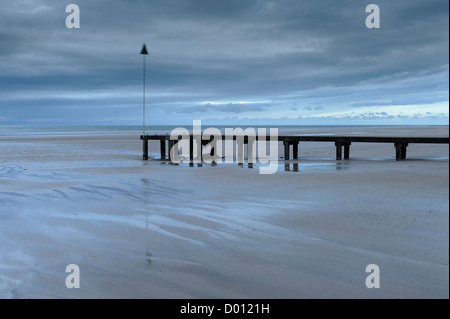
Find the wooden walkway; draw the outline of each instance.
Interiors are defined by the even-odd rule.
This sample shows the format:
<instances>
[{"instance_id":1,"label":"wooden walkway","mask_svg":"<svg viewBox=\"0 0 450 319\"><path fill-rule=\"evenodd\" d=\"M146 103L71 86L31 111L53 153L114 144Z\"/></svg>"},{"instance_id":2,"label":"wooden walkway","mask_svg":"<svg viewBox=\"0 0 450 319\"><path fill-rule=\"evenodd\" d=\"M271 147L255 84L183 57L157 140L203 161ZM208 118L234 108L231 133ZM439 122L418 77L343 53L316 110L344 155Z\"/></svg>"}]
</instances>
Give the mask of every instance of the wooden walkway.
<instances>
[{"instance_id":1,"label":"wooden walkway","mask_svg":"<svg viewBox=\"0 0 450 319\"><path fill-rule=\"evenodd\" d=\"M307 136L278 136L278 141L283 143L284 147L284 160L290 160L290 147L292 144L292 159L298 159L298 147L300 142L334 142L336 149L336 160L342 160L342 155L345 161L350 158L350 145L353 143L387 143L394 144L395 150L395 156L396 160L402 160L406 159L407 146L412 143L431 144L449 144L449 137L387 137L365 136L337 136L309 135ZM140 138L143 142L143 159L148 161L148 141L160 141L160 149L161 159L166 159L166 142L170 151L177 144L179 140L171 140L168 133L163 135L141 135ZM193 163L194 153L194 149L193 145L194 137L191 133L189 140L190 142L190 162ZM249 141L248 136L243 136L243 143L248 145ZM206 145L213 141L212 140L202 140L200 144ZM259 139L257 136L250 139L251 144ZM229 137L222 135L221 140L232 139ZM266 141L270 141L270 136L266 136ZM233 140L237 140L236 136L232 135ZM169 160L172 160L171 155L169 150ZM243 154L237 156L242 160Z\"/></svg>"}]
</instances>

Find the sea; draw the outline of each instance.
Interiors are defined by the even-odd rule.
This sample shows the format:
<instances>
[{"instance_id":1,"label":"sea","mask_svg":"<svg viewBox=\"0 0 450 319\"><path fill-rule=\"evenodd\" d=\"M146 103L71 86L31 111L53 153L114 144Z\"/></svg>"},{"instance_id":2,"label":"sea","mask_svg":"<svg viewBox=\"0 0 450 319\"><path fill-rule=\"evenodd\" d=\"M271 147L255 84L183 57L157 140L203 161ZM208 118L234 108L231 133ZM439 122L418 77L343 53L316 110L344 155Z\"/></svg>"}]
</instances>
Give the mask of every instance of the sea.
<instances>
[{"instance_id":1,"label":"sea","mask_svg":"<svg viewBox=\"0 0 450 319\"><path fill-rule=\"evenodd\" d=\"M21 135L35 135L39 134L50 135L66 135L89 134L116 133L126 132L140 134L165 134L170 133L173 129L182 127L190 131L193 129L193 125L153 125L144 127L139 125L0 125L0 136ZM319 135L348 134L355 135L368 134L373 130L379 131L382 129L387 132L401 129L406 134L435 127L436 128L448 127L449 126L429 125L418 126L416 125L267 125L263 126L239 125L234 126L230 125L202 125L201 128L204 129L212 127L217 128L223 132L227 128L245 128L266 128L267 130L277 128L280 133L290 133L294 135L303 135L310 134Z\"/></svg>"}]
</instances>

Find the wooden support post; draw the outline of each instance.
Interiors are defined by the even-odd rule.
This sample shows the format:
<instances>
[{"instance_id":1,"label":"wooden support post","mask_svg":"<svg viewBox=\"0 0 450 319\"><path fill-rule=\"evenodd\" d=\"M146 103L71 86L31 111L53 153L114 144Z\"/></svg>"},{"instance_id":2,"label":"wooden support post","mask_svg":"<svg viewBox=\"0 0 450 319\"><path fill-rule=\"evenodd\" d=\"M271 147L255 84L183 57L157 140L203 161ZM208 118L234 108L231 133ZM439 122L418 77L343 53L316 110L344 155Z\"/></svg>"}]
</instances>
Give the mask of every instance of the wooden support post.
<instances>
[{"instance_id":1,"label":"wooden support post","mask_svg":"<svg viewBox=\"0 0 450 319\"><path fill-rule=\"evenodd\" d=\"M203 165L203 153L202 155L203 149L203 145L200 143L198 143L197 148L198 152L197 153L197 167L202 167Z\"/></svg>"},{"instance_id":2,"label":"wooden support post","mask_svg":"<svg viewBox=\"0 0 450 319\"><path fill-rule=\"evenodd\" d=\"M349 158L350 152L350 148L351 142L345 142L344 144L343 142L344 148L344 160L348 160Z\"/></svg>"},{"instance_id":3,"label":"wooden support post","mask_svg":"<svg viewBox=\"0 0 450 319\"><path fill-rule=\"evenodd\" d=\"M171 164L176 164L177 166L180 162L179 153L179 141L178 139L176 140L169 140L169 158L171 162Z\"/></svg>"},{"instance_id":4,"label":"wooden support post","mask_svg":"<svg viewBox=\"0 0 450 319\"><path fill-rule=\"evenodd\" d=\"M168 142L168 147L169 161L172 162L173 155L173 151L174 141L169 139Z\"/></svg>"},{"instance_id":5,"label":"wooden support post","mask_svg":"<svg viewBox=\"0 0 450 319\"><path fill-rule=\"evenodd\" d=\"M193 142L194 140L193 135L190 135L189 144L189 151L190 167L193 167L194 165L193 161L194 157L194 151Z\"/></svg>"},{"instance_id":6,"label":"wooden support post","mask_svg":"<svg viewBox=\"0 0 450 319\"><path fill-rule=\"evenodd\" d=\"M148 140L144 138L143 139L143 160L148 160Z\"/></svg>"},{"instance_id":7,"label":"wooden support post","mask_svg":"<svg viewBox=\"0 0 450 319\"><path fill-rule=\"evenodd\" d=\"M210 141L207 143L211 145L210 155L214 160L212 161L215 161L214 157L217 152L216 151L217 145L216 141L215 143L211 143L214 141L214 137L211 137Z\"/></svg>"},{"instance_id":8,"label":"wooden support post","mask_svg":"<svg viewBox=\"0 0 450 319\"><path fill-rule=\"evenodd\" d=\"M244 141L242 140L236 139L237 156L238 160L238 165L242 166L243 165L244 153Z\"/></svg>"},{"instance_id":9,"label":"wooden support post","mask_svg":"<svg viewBox=\"0 0 450 319\"><path fill-rule=\"evenodd\" d=\"M205 153L203 159L206 163L214 165L217 163L217 140L213 137L215 136L211 136L210 139L202 140L203 150ZM208 147L210 147L209 151L206 151Z\"/></svg>"},{"instance_id":10,"label":"wooden support post","mask_svg":"<svg viewBox=\"0 0 450 319\"><path fill-rule=\"evenodd\" d=\"M247 150L248 166L249 168L253 168L254 160L255 162L254 155L255 154L254 151L255 144L254 140L249 138L247 146Z\"/></svg>"},{"instance_id":11,"label":"wooden support post","mask_svg":"<svg viewBox=\"0 0 450 319\"><path fill-rule=\"evenodd\" d=\"M408 143L404 143L406 144L402 144L401 151L402 155L401 153L401 159L406 159L406 154Z\"/></svg>"},{"instance_id":12,"label":"wooden support post","mask_svg":"<svg viewBox=\"0 0 450 319\"><path fill-rule=\"evenodd\" d=\"M341 160L342 158L342 143L340 142L335 142L336 150L336 160Z\"/></svg>"},{"instance_id":13,"label":"wooden support post","mask_svg":"<svg viewBox=\"0 0 450 319\"><path fill-rule=\"evenodd\" d=\"M165 139L161 139L160 142L160 146L161 160L165 160L166 158L166 143Z\"/></svg>"},{"instance_id":14,"label":"wooden support post","mask_svg":"<svg viewBox=\"0 0 450 319\"><path fill-rule=\"evenodd\" d=\"M397 161L406 159L406 152L408 144L409 143L395 143L396 155L396 159Z\"/></svg>"},{"instance_id":15,"label":"wooden support post","mask_svg":"<svg viewBox=\"0 0 450 319\"><path fill-rule=\"evenodd\" d=\"M173 148L173 154L171 159L172 163L178 165L180 163L179 152L179 140L174 140L172 150ZM175 162L173 162L174 160L175 158Z\"/></svg>"},{"instance_id":16,"label":"wooden support post","mask_svg":"<svg viewBox=\"0 0 450 319\"><path fill-rule=\"evenodd\" d=\"M399 143L395 143L396 159L397 161L402 160L402 154L403 144Z\"/></svg>"},{"instance_id":17,"label":"wooden support post","mask_svg":"<svg viewBox=\"0 0 450 319\"><path fill-rule=\"evenodd\" d=\"M203 148L203 141L200 134L198 137L195 135L193 136L196 142L196 149L197 157L195 161L196 162L198 167L202 167L203 159L203 154L202 156Z\"/></svg>"},{"instance_id":18,"label":"wooden support post","mask_svg":"<svg viewBox=\"0 0 450 319\"><path fill-rule=\"evenodd\" d=\"M400 144L394 143L395 151L395 155L396 161L400 160L401 158L401 148Z\"/></svg>"},{"instance_id":19,"label":"wooden support post","mask_svg":"<svg viewBox=\"0 0 450 319\"><path fill-rule=\"evenodd\" d=\"M285 141L283 142L284 146L284 160L290 160L290 143L287 141Z\"/></svg>"},{"instance_id":20,"label":"wooden support post","mask_svg":"<svg viewBox=\"0 0 450 319\"><path fill-rule=\"evenodd\" d=\"M401 144L397 143L394 143L395 151L395 157L396 161L402 160L401 159Z\"/></svg>"},{"instance_id":21,"label":"wooden support post","mask_svg":"<svg viewBox=\"0 0 450 319\"><path fill-rule=\"evenodd\" d=\"M298 148L299 142L293 142L293 159L296 159L294 160L298 159Z\"/></svg>"}]
</instances>

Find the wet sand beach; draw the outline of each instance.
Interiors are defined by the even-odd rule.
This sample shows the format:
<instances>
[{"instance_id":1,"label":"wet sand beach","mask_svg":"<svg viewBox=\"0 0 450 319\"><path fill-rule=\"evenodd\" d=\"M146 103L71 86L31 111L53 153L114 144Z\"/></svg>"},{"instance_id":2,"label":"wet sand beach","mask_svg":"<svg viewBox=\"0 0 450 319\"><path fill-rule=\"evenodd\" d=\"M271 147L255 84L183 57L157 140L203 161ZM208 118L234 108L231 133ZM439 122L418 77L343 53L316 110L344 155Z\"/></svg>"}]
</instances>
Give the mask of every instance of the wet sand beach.
<instances>
[{"instance_id":1,"label":"wet sand beach","mask_svg":"<svg viewBox=\"0 0 450 319\"><path fill-rule=\"evenodd\" d=\"M176 166L158 160L142 161L142 147L138 131L65 134L2 134L0 140L0 298L449 298L449 145L410 144L406 161L396 161L393 144L352 143L350 160L336 161L334 144L330 143L300 143L298 171L285 171L282 160L276 174L262 176L257 170L232 164L205 165L201 167ZM311 130L311 134L352 134L386 136L448 136L448 126L412 127L366 127L357 132L347 128ZM66 289L66 267L71 263L80 267L80 289ZM369 263L380 267L380 289L368 289L365 284ZM158 153L157 143L150 143L150 150L155 157ZM306 133L286 130L285 134Z\"/></svg>"}]
</instances>

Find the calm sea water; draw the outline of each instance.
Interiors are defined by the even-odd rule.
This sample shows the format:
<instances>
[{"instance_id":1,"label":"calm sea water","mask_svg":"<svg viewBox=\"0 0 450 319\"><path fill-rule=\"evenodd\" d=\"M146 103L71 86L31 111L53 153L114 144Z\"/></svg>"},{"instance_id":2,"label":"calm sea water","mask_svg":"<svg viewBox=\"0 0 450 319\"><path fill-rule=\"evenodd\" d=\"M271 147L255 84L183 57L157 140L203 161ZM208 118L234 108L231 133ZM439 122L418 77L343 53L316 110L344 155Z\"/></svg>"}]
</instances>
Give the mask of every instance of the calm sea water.
<instances>
[{"instance_id":1,"label":"calm sea water","mask_svg":"<svg viewBox=\"0 0 450 319\"><path fill-rule=\"evenodd\" d=\"M17 135L34 135L38 134L51 135L67 135L90 134L113 133L119 133L126 132L140 134L143 132L142 126L135 125L97 126L58 126L18 125L0 125L0 136ZM231 128L242 127L244 130L246 127L263 128L278 128L280 132L294 132L298 134L304 134L312 131L316 134L321 131L328 132L336 130L341 131L347 131L353 134L359 134L365 131L369 128L378 128L407 127L411 128L411 126L389 126L341 125L303 125L299 126L291 125L281 125L277 126L271 125L264 126L238 125L234 126L228 125L202 125L202 129L210 127L218 127L222 132L226 128ZM178 127L183 127L191 131L193 125L159 125L157 126L149 126L145 129L147 134L161 134L170 133L171 130Z\"/></svg>"}]
</instances>

